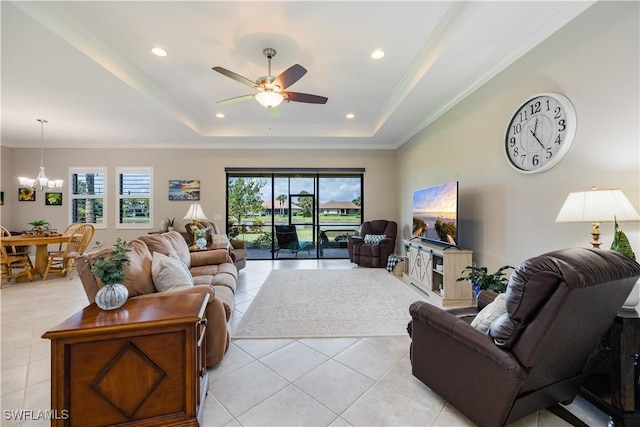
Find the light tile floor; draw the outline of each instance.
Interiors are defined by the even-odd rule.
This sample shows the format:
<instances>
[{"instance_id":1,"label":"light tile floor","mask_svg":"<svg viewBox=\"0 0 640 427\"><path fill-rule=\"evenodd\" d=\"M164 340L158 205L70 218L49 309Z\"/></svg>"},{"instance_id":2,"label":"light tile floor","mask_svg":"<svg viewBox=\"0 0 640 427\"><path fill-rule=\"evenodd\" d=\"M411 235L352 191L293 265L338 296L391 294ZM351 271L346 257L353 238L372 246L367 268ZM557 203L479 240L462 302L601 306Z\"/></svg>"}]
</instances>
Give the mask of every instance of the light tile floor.
<instances>
[{"instance_id":1,"label":"light tile floor","mask_svg":"<svg viewBox=\"0 0 640 427\"><path fill-rule=\"evenodd\" d=\"M209 370L210 386L204 409L204 426L473 426L471 422L412 376L408 357L409 337L366 337L365 338L242 340L233 341L222 363ZM29 410L34 415L50 407L50 356L49 341L40 338L42 334L88 304L79 279L51 278L45 282L3 283L0 292L1 354L0 359L2 426L48 426L51 422L44 420L17 420L12 417L16 410ZM285 261L252 261L241 271L236 294L236 309L231 327L235 327L272 269L307 269L352 268L354 264L341 260L289 260ZM568 408L590 426L607 426L607 417L578 397ZM547 411L540 411L517 422L513 426L567 426L565 422Z\"/></svg>"}]
</instances>

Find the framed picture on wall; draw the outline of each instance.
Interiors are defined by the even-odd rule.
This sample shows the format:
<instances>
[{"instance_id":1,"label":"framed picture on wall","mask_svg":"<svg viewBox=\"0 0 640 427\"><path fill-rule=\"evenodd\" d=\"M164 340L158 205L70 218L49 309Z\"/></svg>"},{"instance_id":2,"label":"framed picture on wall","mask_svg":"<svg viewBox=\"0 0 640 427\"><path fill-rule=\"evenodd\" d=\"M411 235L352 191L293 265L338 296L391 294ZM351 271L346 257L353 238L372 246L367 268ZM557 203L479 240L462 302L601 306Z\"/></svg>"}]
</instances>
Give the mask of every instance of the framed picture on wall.
<instances>
[{"instance_id":1,"label":"framed picture on wall","mask_svg":"<svg viewBox=\"0 0 640 427\"><path fill-rule=\"evenodd\" d=\"M169 200L200 200L200 180L169 180L169 184L168 195Z\"/></svg>"},{"instance_id":2,"label":"framed picture on wall","mask_svg":"<svg viewBox=\"0 0 640 427\"><path fill-rule=\"evenodd\" d=\"M62 193L56 192L49 192L45 193L45 205L56 206L61 206L62 204Z\"/></svg>"},{"instance_id":3,"label":"framed picture on wall","mask_svg":"<svg viewBox=\"0 0 640 427\"><path fill-rule=\"evenodd\" d=\"M0 205L3 205L4 203L4 192L2 191L0 191Z\"/></svg>"},{"instance_id":4,"label":"framed picture on wall","mask_svg":"<svg viewBox=\"0 0 640 427\"><path fill-rule=\"evenodd\" d=\"M36 199L36 191L30 188L19 188L18 200L21 201L35 201Z\"/></svg>"}]
</instances>

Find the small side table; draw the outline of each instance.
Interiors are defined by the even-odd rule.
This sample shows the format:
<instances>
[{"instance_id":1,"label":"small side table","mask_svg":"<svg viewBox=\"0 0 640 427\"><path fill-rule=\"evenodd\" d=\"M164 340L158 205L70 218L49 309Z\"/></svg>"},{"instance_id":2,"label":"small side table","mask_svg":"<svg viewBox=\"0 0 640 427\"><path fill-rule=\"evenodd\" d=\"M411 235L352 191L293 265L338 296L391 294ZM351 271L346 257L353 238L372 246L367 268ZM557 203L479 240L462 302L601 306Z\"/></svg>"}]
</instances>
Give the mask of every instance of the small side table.
<instances>
[{"instance_id":1,"label":"small side table","mask_svg":"<svg viewBox=\"0 0 640 427\"><path fill-rule=\"evenodd\" d=\"M112 426L116 425L139 426L145 425L199 427L203 404L208 388L208 379L206 370L205 309L209 297L207 293L185 295L169 295L148 299L130 299L118 310L104 311L92 304L44 334L42 338L51 339L51 407L59 417L52 421L52 426Z\"/></svg>"},{"instance_id":2,"label":"small side table","mask_svg":"<svg viewBox=\"0 0 640 427\"><path fill-rule=\"evenodd\" d=\"M580 390L580 394L611 417L612 425L630 427L640 427L640 382L639 377L640 369L638 357L640 353L640 315L639 311L621 310L616 317L608 333L611 350L611 368L610 375L596 375L588 376Z\"/></svg>"}]
</instances>

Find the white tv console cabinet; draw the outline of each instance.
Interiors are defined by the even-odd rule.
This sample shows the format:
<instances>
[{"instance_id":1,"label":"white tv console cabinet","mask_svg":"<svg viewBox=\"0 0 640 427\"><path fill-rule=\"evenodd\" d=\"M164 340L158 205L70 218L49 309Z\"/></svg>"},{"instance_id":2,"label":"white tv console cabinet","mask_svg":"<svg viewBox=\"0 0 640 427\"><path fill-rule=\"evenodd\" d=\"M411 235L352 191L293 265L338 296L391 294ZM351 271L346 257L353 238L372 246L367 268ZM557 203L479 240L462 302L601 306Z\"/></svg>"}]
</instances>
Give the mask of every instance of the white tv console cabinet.
<instances>
[{"instance_id":1,"label":"white tv console cabinet","mask_svg":"<svg viewBox=\"0 0 640 427\"><path fill-rule=\"evenodd\" d=\"M472 265L472 251L450 247L445 247L416 240L405 240L403 242L407 255L407 266L403 278L423 291L431 298L430 302L443 307L462 306L473 306L473 292L470 284L465 281L458 282L457 278L463 275L463 270L468 266ZM441 263L441 268L437 265Z\"/></svg>"}]
</instances>

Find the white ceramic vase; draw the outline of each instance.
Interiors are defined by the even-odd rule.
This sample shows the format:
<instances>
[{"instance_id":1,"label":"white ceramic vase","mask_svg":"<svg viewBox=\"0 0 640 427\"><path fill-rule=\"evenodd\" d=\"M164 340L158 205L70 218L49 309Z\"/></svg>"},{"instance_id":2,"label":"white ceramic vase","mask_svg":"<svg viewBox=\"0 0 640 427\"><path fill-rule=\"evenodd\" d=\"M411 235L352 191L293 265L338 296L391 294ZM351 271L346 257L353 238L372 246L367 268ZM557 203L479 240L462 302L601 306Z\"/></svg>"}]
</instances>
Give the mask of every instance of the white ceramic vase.
<instances>
[{"instance_id":1,"label":"white ceramic vase","mask_svg":"<svg viewBox=\"0 0 640 427\"><path fill-rule=\"evenodd\" d=\"M128 295L128 289L122 284L108 284L100 288L96 294L95 299L96 305L103 310L111 310L119 308L127 301Z\"/></svg>"}]
</instances>

